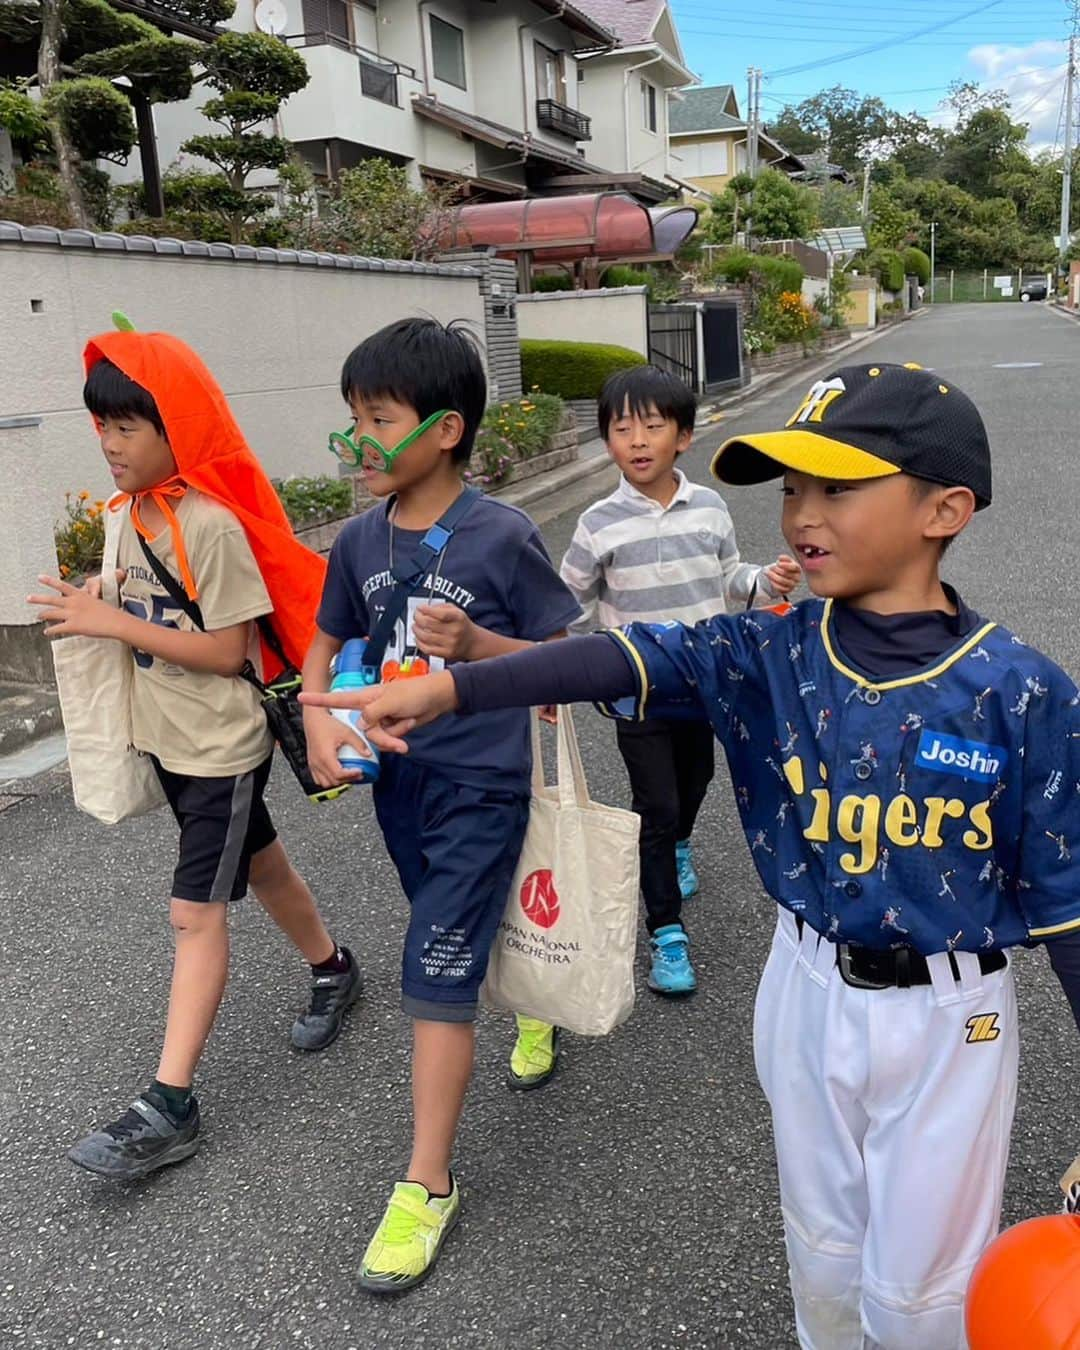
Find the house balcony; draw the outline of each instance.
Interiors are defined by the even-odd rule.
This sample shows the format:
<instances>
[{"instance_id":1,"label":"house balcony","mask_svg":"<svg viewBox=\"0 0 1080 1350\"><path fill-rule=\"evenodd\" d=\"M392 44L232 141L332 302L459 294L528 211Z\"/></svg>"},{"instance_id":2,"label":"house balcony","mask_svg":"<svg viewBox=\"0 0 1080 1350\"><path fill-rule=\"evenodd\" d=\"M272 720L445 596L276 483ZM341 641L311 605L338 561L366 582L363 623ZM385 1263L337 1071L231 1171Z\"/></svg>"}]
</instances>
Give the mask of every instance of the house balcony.
<instances>
[{"instance_id":1,"label":"house balcony","mask_svg":"<svg viewBox=\"0 0 1080 1350\"><path fill-rule=\"evenodd\" d=\"M558 133L575 142L583 142L591 139L591 118L553 99L543 98L536 101L536 115L538 127Z\"/></svg>"}]
</instances>

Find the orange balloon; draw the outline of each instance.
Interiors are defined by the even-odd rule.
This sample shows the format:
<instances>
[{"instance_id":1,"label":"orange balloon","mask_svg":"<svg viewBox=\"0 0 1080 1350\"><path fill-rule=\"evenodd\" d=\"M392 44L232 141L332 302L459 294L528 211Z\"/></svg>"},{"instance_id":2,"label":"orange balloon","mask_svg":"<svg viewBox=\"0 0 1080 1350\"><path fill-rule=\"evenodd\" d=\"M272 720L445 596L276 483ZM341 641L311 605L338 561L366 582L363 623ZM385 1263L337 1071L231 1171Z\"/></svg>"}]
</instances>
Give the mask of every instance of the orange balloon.
<instances>
[{"instance_id":1,"label":"orange balloon","mask_svg":"<svg viewBox=\"0 0 1080 1350\"><path fill-rule=\"evenodd\" d=\"M1080 1216L1063 1214L1030 1219L1006 1230L986 1250L973 1272L966 1298L965 1319L970 1350L1080 1350Z\"/></svg>"}]
</instances>

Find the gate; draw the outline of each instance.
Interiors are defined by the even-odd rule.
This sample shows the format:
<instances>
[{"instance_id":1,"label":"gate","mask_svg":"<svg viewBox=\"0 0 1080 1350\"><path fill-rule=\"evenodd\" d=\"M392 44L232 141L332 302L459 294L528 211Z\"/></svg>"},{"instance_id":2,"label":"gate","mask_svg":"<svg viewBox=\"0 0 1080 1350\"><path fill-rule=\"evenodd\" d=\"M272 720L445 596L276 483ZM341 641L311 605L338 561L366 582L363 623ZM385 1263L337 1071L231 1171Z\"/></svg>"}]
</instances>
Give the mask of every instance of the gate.
<instances>
[{"instance_id":1,"label":"gate","mask_svg":"<svg viewBox=\"0 0 1080 1350\"><path fill-rule=\"evenodd\" d=\"M648 305L648 353L650 362L685 382L696 394L701 391L698 351L698 306L691 304L659 303Z\"/></svg>"}]
</instances>

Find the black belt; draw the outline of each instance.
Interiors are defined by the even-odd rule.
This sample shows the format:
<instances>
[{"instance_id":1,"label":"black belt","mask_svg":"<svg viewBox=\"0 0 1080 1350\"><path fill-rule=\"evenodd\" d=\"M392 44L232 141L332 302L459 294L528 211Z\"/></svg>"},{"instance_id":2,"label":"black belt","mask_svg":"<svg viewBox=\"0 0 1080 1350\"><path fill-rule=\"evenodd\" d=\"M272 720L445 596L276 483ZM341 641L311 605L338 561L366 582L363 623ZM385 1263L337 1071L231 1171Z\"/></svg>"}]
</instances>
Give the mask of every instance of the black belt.
<instances>
[{"instance_id":1,"label":"black belt","mask_svg":"<svg viewBox=\"0 0 1080 1350\"><path fill-rule=\"evenodd\" d=\"M836 944L836 961L842 980L854 987L868 989L904 988L931 984L932 980L926 956L912 948L875 949L847 944ZM1007 956L1000 950L977 952L981 974L990 974L1002 970L1007 964ZM960 971L953 953L948 953L953 979L960 980ZM795 916L800 938L804 927L802 916Z\"/></svg>"}]
</instances>

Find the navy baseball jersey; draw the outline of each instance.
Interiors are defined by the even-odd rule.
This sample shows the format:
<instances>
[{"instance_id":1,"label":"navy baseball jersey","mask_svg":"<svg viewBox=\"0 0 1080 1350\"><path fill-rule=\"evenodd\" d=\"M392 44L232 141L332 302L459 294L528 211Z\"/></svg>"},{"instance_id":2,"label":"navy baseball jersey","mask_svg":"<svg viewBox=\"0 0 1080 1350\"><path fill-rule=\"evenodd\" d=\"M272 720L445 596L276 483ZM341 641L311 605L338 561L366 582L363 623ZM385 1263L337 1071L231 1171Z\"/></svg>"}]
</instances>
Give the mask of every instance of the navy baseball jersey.
<instances>
[{"instance_id":1,"label":"navy baseball jersey","mask_svg":"<svg viewBox=\"0 0 1080 1350\"><path fill-rule=\"evenodd\" d=\"M783 616L759 612L709 619L691 628L668 624L634 624L613 633L636 673L639 693L610 710L616 715L669 717L705 711L726 751L743 827L763 885L773 898L832 940L879 948L907 944L927 955L943 951L1003 948L1080 927L1080 800L1080 696L1074 683L1053 662L998 625L987 622L929 668L877 683L848 666L831 633L831 601L810 600Z\"/></svg>"}]
</instances>

